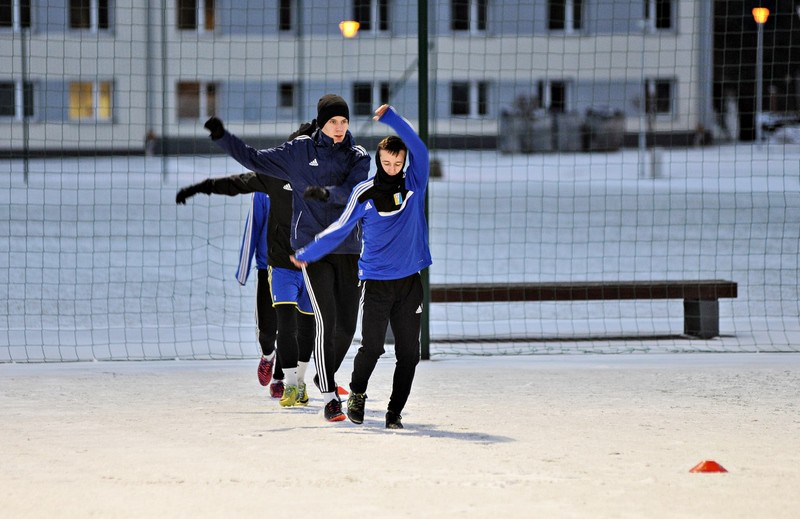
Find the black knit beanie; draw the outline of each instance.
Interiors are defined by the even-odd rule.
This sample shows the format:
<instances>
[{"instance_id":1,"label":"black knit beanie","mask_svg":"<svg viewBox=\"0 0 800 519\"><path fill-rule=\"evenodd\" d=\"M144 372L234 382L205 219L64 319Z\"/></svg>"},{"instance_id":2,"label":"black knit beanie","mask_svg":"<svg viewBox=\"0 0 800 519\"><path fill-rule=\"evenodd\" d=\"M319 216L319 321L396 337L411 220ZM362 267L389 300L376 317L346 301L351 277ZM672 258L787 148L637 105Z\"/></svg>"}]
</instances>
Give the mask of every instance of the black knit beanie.
<instances>
[{"instance_id":1,"label":"black knit beanie","mask_svg":"<svg viewBox=\"0 0 800 519\"><path fill-rule=\"evenodd\" d=\"M316 119L318 128L322 128L330 118L337 116L342 116L349 120L349 109L347 104L343 98L334 94L326 94L319 99L317 110L318 108L318 114Z\"/></svg>"}]
</instances>

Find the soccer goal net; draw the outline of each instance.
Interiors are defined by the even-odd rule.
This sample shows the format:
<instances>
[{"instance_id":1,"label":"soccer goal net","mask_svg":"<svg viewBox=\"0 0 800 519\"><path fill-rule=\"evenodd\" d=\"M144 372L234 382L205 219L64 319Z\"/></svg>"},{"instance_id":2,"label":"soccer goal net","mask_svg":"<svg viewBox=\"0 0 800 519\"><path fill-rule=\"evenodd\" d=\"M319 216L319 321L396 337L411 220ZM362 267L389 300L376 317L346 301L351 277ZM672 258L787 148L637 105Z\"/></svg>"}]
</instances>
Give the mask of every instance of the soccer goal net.
<instances>
[{"instance_id":1,"label":"soccer goal net","mask_svg":"<svg viewBox=\"0 0 800 519\"><path fill-rule=\"evenodd\" d=\"M431 301L426 308L423 346L430 355L677 351L797 351L800 347L798 256L800 245L800 178L798 15L791 2L768 2L774 10L754 16L749 2L677 0L344 0L126 0L7 0L0 9L0 362L254 357L259 353L255 324L255 275L242 287L234 277L251 196L196 196L185 206L175 205L176 190L206 178L247 172L211 142L202 124L213 115L256 150L280 145L300 123L315 118L317 100L326 93L339 93L349 104L351 134L372 155L388 128L370 117L380 104L390 103L422 132L432 155L427 209L433 262L426 275L431 287L481 286L491 294L484 300ZM698 297L680 291L662 299L655 289L629 300L610 288L596 297L510 297L511 288L545 284L554 287L694 281L716 280L736 283L736 297L710 298L710 337L687 333L687 309Z\"/></svg>"}]
</instances>

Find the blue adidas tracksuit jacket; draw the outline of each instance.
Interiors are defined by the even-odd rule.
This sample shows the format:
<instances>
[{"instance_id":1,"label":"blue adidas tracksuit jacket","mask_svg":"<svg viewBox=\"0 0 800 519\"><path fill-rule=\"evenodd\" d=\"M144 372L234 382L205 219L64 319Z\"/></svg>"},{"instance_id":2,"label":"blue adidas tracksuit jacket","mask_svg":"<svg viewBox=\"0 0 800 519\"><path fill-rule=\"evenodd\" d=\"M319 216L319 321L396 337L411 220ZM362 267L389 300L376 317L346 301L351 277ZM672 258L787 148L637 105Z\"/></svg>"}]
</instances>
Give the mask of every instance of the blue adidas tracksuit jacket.
<instances>
[{"instance_id":1,"label":"blue adidas tracksuit jacket","mask_svg":"<svg viewBox=\"0 0 800 519\"><path fill-rule=\"evenodd\" d=\"M315 235L337 220L354 186L367 178L370 166L370 158L365 149L356 145L349 130L342 143L334 144L332 139L318 129L311 137L303 135L274 148L259 150L254 149L226 130L223 136L214 142L245 167L254 172L288 181L292 187L293 205L291 235L291 247L296 250L313 240ZM361 231L357 226L331 253L358 254L361 249ZM303 194L307 186L322 186L328 188L329 196L327 201L304 199Z\"/></svg>"},{"instance_id":2,"label":"blue adidas tracksuit jacket","mask_svg":"<svg viewBox=\"0 0 800 519\"><path fill-rule=\"evenodd\" d=\"M425 196L429 175L429 159L428 150L408 121L390 107L379 120L394 129L407 146L409 159L405 177L405 187L408 191L399 208L390 212L378 212L373 201L369 198L359 203L359 197L374 186L374 177L360 183L353 189L344 211L338 220L316 236L314 241L295 253L298 260L313 262L336 249L337 245L347 238L358 223L363 221L363 248L359 261L359 279L386 280L401 279L418 272L432 263L428 240L428 231L424 213Z\"/></svg>"},{"instance_id":3,"label":"blue adidas tracksuit jacket","mask_svg":"<svg viewBox=\"0 0 800 519\"><path fill-rule=\"evenodd\" d=\"M260 270L268 268L268 254L267 227L270 205L270 198L264 192L255 192L252 198L251 207L245 223L239 257L239 263L236 273L237 280L241 285L245 285L250 273L253 256L256 260L256 268Z\"/></svg>"}]
</instances>

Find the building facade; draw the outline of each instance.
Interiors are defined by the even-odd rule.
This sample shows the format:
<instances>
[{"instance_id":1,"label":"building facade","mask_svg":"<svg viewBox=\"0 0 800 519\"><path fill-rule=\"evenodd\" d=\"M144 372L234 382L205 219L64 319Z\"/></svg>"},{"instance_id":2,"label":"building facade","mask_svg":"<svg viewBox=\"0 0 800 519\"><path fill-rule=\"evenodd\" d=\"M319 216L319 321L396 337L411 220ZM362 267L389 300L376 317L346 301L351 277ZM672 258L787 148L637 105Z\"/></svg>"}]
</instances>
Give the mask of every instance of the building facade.
<instances>
[{"instance_id":1,"label":"building facade","mask_svg":"<svg viewBox=\"0 0 800 519\"><path fill-rule=\"evenodd\" d=\"M377 137L382 128L369 124L372 109L384 102L396 103L414 123L419 115L418 76L418 1L380 0L311 1L294 0L9 0L0 9L0 149L5 155L79 153L140 153L148 140L167 153L203 152L209 149L203 123L210 115L217 115L238 135L267 144L282 141L300 122L313 118L318 97L337 91L351 103L351 129L360 137ZM428 1L428 123L433 145L496 146L504 114L526 111L536 114L583 114L592 109L622 114L626 134L635 136L646 123L648 131L679 143L700 128L712 128L712 2L697 0L432 0ZM343 38L338 24L348 18L361 22L356 37Z\"/></svg>"}]
</instances>

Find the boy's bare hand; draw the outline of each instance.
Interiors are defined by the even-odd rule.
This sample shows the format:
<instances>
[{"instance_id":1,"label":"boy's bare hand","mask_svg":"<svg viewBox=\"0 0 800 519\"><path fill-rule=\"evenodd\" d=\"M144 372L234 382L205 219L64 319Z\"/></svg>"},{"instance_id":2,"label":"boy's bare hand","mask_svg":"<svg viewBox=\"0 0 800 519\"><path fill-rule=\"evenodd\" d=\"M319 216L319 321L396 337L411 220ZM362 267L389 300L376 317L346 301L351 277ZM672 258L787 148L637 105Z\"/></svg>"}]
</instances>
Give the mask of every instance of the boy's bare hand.
<instances>
[{"instance_id":1,"label":"boy's bare hand","mask_svg":"<svg viewBox=\"0 0 800 519\"><path fill-rule=\"evenodd\" d=\"M376 114L373 118L373 120L378 121L387 110L389 109L390 105L386 104L384 104L375 110L375 114Z\"/></svg>"},{"instance_id":2,"label":"boy's bare hand","mask_svg":"<svg viewBox=\"0 0 800 519\"><path fill-rule=\"evenodd\" d=\"M299 268L303 268L307 266L308 264L307 262L303 261L297 260L294 255L290 255L290 260L295 266Z\"/></svg>"}]
</instances>

